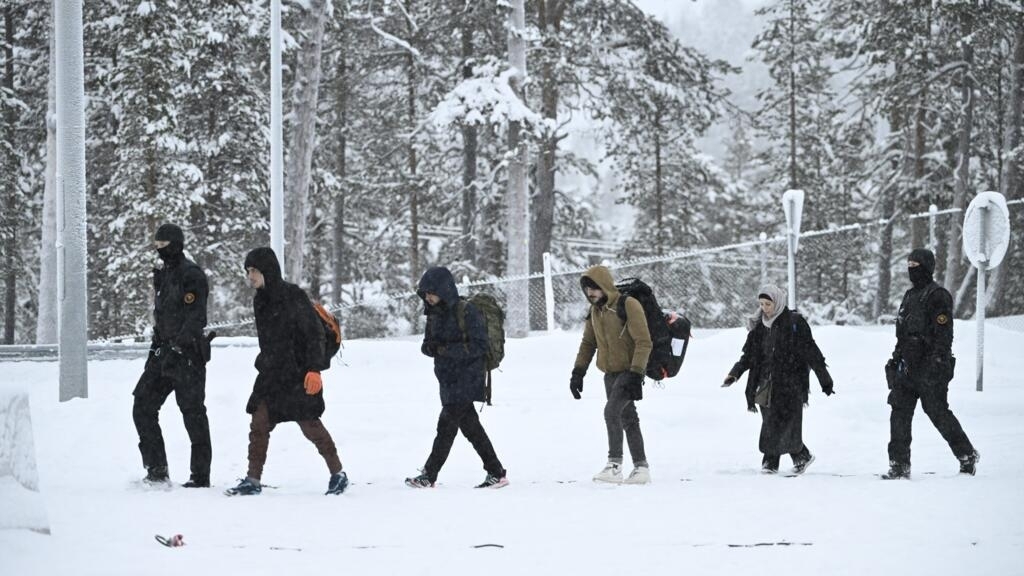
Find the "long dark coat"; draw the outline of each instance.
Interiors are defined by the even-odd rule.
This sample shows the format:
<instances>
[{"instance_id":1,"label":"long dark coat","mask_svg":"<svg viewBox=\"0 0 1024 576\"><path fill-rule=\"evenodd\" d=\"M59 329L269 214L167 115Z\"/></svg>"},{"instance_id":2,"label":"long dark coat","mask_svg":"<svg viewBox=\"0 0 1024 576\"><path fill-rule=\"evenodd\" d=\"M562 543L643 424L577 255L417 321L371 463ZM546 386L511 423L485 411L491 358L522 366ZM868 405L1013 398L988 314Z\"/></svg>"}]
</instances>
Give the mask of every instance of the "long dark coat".
<instances>
[{"instance_id":1,"label":"long dark coat","mask_svg":"<svg viewBox=\"0 0 1024 576\"><path fill-rule=\"evenodd\" d=\"M475 401L484 401L486 373L485 358L488 347L488 337L483 314L469 302L463 302L465 319L465 333L460 329L457 316L460 299L453 276L447 268L435 267L426 271L419 283L417 292L424 301L427 324L421 349L424 354L434 358L434 371L439 383L442 406L465 404ZM435 306L431 306L424 300L427 292L437 294L442 300Z\"/></svg>"},{"instance_id":2,"label":"long dark coat","mask_svg":"<svg viewBox=\"0 0 1024 576\"><path fill-rule=\"evenodd\" d=\"M276 257L270 248L256 248L246 257L246 267L254 267L264 275L264 288L258 289L253 302L260 351L255 362L258 375L246 408L248 413L253 414L261 401L266 402L271 422L300 421L320 418L325 408L322 391L312 395L305 394L304 381L307 372L325 370L324 353L324 333L322 325L306 293L296 285L283 281Z\"/></svg>"},{"instance_id":3,"label":"long dark coat","mask_svg":"<svg viewBox=\"0 0 1024 576\"><path fill-rule=\"evenodd\" d=\"M810 328L805 319L797 313L785 309L775 320L770 330L760 321L748 333L740 359L728 373L738 379L744 372L749 371L745 393L748 409L753 408L760 387L771 384L770 408L767 412L768 416L762 423L762 452L775 454L799 450L802 446L775 449L769 439L778 438L788 445L791 438L794 443L801 444L799 427L803 406L808 401L809 387L809 372L813 370L823 390L832 388L832 380L827 370L825 359L813 338Z\"/></svg>"}]
</instances>

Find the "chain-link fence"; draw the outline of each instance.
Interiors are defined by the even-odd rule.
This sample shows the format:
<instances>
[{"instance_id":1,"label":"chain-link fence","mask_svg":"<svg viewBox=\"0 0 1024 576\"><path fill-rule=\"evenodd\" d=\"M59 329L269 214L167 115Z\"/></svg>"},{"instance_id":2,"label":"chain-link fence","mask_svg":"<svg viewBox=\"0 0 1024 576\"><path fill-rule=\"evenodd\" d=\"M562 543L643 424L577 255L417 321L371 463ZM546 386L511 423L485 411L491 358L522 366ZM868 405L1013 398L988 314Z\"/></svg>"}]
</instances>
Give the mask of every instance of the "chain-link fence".
<instances>
[{"instance_id":1,"label":"chain-link fence","mask_svg":"<svg viewBox=\"0 0 1024 576\"><path fill-rule=\"evenodd\" d=\"M950 209L800 233L796 265L798 309L814 324L863 324L892 322L908 282L905 259L914 246L931 246L937 257L936 279L942 284L952 264L957 318L974 316L974 270L964 257L948 261L949 235L959 235L962 210ZM697 328L710 329L744 326L745 318L754 313L759 287L765 283L787 286L787 242L785 236L762 238L720 247L703 248L657 257L605 262L618 280L636 276L652 286L661 306L684 312ZM505 278L474 282L463 279L458 287L463 296L482 291L493 295L505 310L525 309L531 330L548 330L545 282L550 282L555 327L572 331L582 325L588 306L578 282L584 268L554 269L547 279L540 272L525 278ZM411 291L388 293L378 282L346 287L346 304L332 308L341 320L346 338L386 337L421 333L424 323L421 300ZM1024 200L1008 202L1014 232L1009 251L997 274L989 272L989 291L999 302L989 314L1000 326L1024 332L1024 258L1019 247L1024 236ZM227 323L214 323L209 327L222 335L255 335L251 319ZM510 294L521 294L525 282L528 286L528 306L510 307Z\"/></svg>"}]
</instances>

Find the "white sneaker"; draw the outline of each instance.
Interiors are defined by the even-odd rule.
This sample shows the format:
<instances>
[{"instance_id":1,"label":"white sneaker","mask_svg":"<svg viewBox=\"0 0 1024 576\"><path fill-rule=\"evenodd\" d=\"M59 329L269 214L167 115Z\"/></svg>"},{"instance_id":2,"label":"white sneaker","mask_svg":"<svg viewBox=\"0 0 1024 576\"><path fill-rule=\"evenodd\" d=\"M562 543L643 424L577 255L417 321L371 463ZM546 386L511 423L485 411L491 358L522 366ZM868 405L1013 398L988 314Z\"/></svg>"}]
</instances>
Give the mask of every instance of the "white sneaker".
<instances>
[{"instance_id":1,"label":"white sneaker","mask_svg":"<svg viewBox=\"0 0 1024 576\"><path fill-rule=\"evenodd\" d=\"M624 481L623 480L621 468L621 464L614 462L608 462L603 470L593 477L594 482L621 483Z\"/></svg>"},{"instance_id":2,"label":"white sneaker","mask_svg":"<svg viewBox=\"0 0 1024 576\"><path fill-rule=\"evenodd\" d=\"M647 484L651 482L649 468L645 466L639 466L634 468L627 478L622 482L625 484Z\"/></svg>"}]
</instances>

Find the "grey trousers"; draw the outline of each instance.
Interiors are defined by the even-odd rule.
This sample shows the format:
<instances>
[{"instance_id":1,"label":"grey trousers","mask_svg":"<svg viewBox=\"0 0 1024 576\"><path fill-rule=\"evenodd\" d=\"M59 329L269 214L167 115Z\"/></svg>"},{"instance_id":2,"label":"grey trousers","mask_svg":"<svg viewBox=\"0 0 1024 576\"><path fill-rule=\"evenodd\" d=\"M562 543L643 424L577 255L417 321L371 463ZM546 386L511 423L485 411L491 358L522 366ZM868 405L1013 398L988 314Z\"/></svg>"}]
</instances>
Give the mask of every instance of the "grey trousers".
<instances>
[{"instance_id":1,"label":"grey trousers","mask_svg":"<svg viewBox=\"0 0 1024 576\"><path fill-rule=\"evenodd\" d=\"M639 423L639 419L635 405L624 388L624 384L621 378L627 372L605 373L604 380L607 400L604 411L604 416L607 428L609 449L608 460L612 462L623 463L623 437L625 436L633 462L634 466L647 466L644 443Z\"/></svg>"}]
</instances>

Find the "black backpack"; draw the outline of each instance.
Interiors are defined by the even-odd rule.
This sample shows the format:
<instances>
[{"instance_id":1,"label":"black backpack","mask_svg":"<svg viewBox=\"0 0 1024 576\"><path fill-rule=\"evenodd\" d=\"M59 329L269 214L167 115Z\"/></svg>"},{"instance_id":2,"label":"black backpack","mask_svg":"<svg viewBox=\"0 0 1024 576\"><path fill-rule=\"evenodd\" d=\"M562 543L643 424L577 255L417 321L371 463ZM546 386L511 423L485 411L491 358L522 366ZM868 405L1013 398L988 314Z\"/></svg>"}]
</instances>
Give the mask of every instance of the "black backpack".
<instances>
[{"instance_id":1,"label":"black backpack","mask_svg":"<svg viewBox=\"0 0 1024 576\"><path fill-rule=\"evenodd\" d=\"M636 299L643 308L653 345L646 370L646 376L654 380L660 380L676 376L681 368L687 350L691 332L691 323L682 313L664 310L659 306L650 286L637 278L627 278L615 285L621 294L617 306L617 315L625 323L627 319L625 305L627 296ZM673 350L673 341L677 341L675 345L676 350Z\"/></svg>"},{"instance_id":2,"label":"black backpack","mask_svg":"<svg viewBox=\"0 0 1024 576\"><path fill-rule=\"evenodd\" d=\"M311 301L312 306L316 312L323 329L325 337L325 350L324 358L326 365L324 369L329 369L331 360L336 355L340 349L342 341L342 336L339 322L334 315L318 302Z\"/></svg>"},{"instance_id":3,"label":"black backpack","mask_svg":"<svg viewBox=\"0 0 1024 576\"><path fill-rule=\"evenodd\" d=\"M488 349L485 359L487 374L485 389L485 401L487 405L491 405L492 393L492 386L491 371L498 368L504 356L505 333L503 327L505 314L495 298L489 294L479 293L467 298L461 298L456 308L456 318L460 329L463 335L464 341L468 340L465 323L466 302L473 304L481 313L483 317L488 338Z\"/></svg>"}]
</instances>

